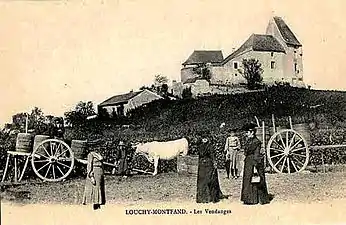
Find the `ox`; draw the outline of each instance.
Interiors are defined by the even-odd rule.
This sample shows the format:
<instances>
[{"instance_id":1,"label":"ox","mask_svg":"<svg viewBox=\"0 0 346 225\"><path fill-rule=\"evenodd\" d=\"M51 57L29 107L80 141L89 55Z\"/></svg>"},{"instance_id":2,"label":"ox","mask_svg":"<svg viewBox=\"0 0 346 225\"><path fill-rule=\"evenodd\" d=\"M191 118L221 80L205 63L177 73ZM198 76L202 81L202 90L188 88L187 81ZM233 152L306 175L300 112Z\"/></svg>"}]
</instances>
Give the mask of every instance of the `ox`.
<instances>
[{"instance_id":1,"label":"ox","mask_svg":"<svg viewBox=\"0 0 346 225\"><path fill-rule=\"evenodd\" d=\"M147 158L150 163L154 164L154 172L151 174L155 176L158 172L158 165L159 159L164 160L170 160L175 158L179 155L186 156L188 152L188 142L186 138L182 138L180 139L164 142L155 141L144 143L140 143L133 146L135 149L135 154L138 154L143 155Z\"/></svg>"}]
</instances>

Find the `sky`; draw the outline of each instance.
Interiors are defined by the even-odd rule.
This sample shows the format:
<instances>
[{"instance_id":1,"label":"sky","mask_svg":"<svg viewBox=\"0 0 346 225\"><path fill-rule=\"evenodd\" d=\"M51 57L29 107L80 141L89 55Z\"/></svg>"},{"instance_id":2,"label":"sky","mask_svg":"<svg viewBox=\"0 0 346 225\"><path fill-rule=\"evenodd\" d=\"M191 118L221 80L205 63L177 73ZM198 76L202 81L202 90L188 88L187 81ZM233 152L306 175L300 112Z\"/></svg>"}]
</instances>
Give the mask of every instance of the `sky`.
<instances>
[{"instance_id":1,"label":"sky","mask_svg":"<svg viewBox=\"0 0 346 225\"><path fill-rule=\"evenodd\" d=\"M303 45L304 81L316 89L346 90L346 16L346 1L340 0L321 1L293 0L244 0L240 1L224 0L166 0L162 1L154 0L96 0L80 1L76 0L26 1L0 1L0 124L11 122L11 116L19 112L29 111L36 106L42 109L45 115L53 114L59 116L74 107L78 101L93 101L96 105L114 95L124 93L152 83L156 73L166 76L171 80L180 80L181 63L195 50L222 50L225 57L229 55L233 48L237 48L253 33L264 34L269 20L273 16L281 16L289 26Z\"/></svg>"}]
</instances>

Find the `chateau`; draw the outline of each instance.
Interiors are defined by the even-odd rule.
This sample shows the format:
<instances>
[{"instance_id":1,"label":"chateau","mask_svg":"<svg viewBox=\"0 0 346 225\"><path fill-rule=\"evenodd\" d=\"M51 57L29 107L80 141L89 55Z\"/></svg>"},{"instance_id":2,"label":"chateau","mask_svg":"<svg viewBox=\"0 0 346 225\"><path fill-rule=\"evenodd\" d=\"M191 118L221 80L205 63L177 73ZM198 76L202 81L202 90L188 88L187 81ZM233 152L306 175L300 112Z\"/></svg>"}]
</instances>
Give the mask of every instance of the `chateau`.
<instances>
[{"instance_id":1,"label":"chateau","mask_svg":"<svg viewBox=\"0 0 346 225\"><path fill-rule=\"evenodd\" d=\"M217 93L228 92L242 84L247 82L239 72L242 68L242 60L254 58L260 61L263 71L262 75L264 84L270 85L280 82L288 83L294 86L304 87L303 74L303 66L302 57L303 59L302 45L296 37L289 27L281 17L273 17L269 22L265 34L253 34L237 49L228 56L224 58L221 50L213 51L208 50L194 51L182 65L181 74L181 83L173 82L173 92L178 95L185 87L190 87L194 95L201 93ZM208 83L206 80L201 79L200 75L196 72L196 68L202 65L206 65L209 69L210 73L210 79Z\"/></svg>"}]
</instances>

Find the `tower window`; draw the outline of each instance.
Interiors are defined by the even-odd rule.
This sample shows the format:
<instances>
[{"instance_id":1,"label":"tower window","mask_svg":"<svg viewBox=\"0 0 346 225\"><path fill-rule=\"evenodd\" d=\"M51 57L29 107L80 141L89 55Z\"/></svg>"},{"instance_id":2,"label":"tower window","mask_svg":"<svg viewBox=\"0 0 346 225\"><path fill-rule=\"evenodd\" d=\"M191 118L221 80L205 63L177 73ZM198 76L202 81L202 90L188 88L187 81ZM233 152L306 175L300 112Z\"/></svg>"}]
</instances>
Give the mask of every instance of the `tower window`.
<instances>
[{"instance_id":1,"label":"tower window","mask_svg":"<svg viewBox=\"0 0 346 225\"><path fill-rule=\"evenodd\" d=\"M297 63L294 64L294 69L296 73L299 73L299 71Z\"/></svg>"},{"instance_id":2,"label":"tower window","mask_svg":"<svg viewBox=\"0 0 346 225\"><path fill-rule=\"evenodd\" d=\"M233 64L233 68L236 69L238 69L238 62L234 62Z\"/></svg>"},{"instance_id":3,"label":"tower window","mask_svg":"<svg viewBox=\"0 0 346 225\"><path fill-rule=\"evenodd\" d=\"M275 61L271 61L271 69L275 69Z\"/></svg>"},{"instance_id":4,"label":"tower window","mask_svg":"<svg viewBox=\"0 0 346 225\"><path fill-rule=\"evenodd\" d=\"M274 52L271 52L271 57L275 56L274 55Z\"/></svg>"}]
</instances>

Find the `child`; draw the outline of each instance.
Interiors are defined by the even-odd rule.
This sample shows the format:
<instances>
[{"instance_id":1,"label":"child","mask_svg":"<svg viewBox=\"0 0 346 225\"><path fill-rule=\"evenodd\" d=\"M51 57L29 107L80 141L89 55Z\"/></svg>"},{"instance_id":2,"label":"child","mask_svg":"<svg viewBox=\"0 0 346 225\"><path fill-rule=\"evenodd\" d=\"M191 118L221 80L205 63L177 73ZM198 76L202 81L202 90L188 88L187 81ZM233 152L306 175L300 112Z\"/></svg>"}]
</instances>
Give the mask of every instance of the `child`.
<instances>
[{"instance_id":1,"label":"child","mask_svg":"<svg viewBox=\"0 0 346 225\"><path fill-rule=\"evenodd\" d=\"M239 156L240 146L240 142L239 138L235 136L235 130L231 130L230 132L230 136L226 139L225 149L226 155L226 166L227 178L229 178L230 170L231 172L231 177L237 179L239 176Z\"/></svg>"}]
</instances>

